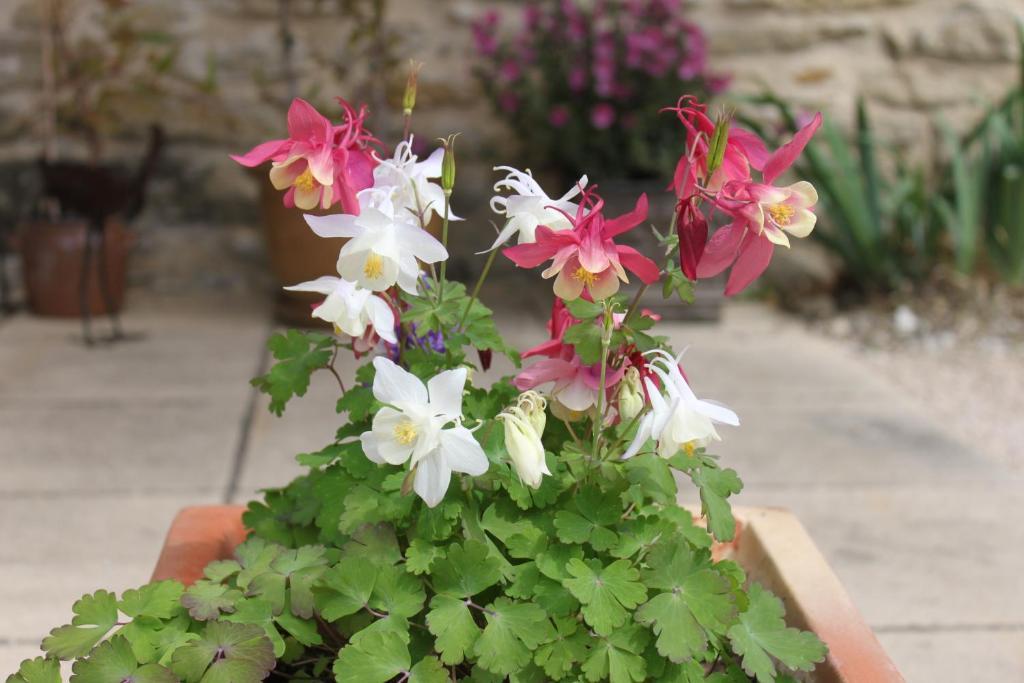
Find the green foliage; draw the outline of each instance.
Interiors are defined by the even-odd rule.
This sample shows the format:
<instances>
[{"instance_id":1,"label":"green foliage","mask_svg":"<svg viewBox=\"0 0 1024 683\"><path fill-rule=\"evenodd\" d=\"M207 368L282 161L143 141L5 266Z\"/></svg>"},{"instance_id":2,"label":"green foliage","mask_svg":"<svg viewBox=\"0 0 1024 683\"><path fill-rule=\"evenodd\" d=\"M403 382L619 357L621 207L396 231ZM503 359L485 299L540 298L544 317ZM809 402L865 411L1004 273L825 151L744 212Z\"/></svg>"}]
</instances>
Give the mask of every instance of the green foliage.
<instances>
[{"instance_id":1,"label":"green foliage","mask_svg":"<svg viewBox=\"0 0 1024 683\"><path fill-rule=\"evenodd\" d=\"M330 336L323 334L290 330L286 333L274 334L268 342L268 347L276 361L267 374L252 380L252 385L271 397L270 410L277 415L282 414L288 401L295 396L303 396L308 388L311 374L315 371L326 367L331 358L335 344Z\"/></svg>"},{"instance_id":2,"label":"green foliage","mask_svg":"<svg viewBox=\"0 0 1024 683\"><path fill-rule=\"evenodd\" d=\"M824 660L826 648L813 634L786 627L783 620L784 610L782 602L755 583L749 589L749 608L740 615L739 623L729 628L728 636L736 653L742 657L742 665L747 674L755 677L759 683L774 683L777 673L776 660L792 670L811 671L813 664Z\"/></svg>"}]
</instances>

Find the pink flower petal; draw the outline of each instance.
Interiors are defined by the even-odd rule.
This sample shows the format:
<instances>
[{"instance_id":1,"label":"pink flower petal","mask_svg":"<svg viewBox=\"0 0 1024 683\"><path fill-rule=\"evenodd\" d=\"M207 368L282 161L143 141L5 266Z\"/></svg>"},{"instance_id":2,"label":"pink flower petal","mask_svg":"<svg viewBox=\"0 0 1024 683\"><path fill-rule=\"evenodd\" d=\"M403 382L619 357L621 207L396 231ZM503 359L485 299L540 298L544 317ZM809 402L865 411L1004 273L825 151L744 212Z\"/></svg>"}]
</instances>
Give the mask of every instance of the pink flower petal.
<instances>
[{"instance_id":1,"label":"pink flower petal","mask_svg":"<svg viewBox=\"0 0 1024 683\"><path fill-rule=\"evenodd\" d=\"M717 230L706 245L697 267L697 277L701 279L712 277L722 272L736 259L737 251L746 228L746 221L738 218L733 223Z\"/></svg>"},{"instance_id":2,"label":"pink flower petal","mask_svg":"<svg viewBox=\"0 0 1024 683\"><path fill-rule=\"evenodd\" d=\"M611 238L632 229L644 221L648 215L648 199L645 192L638 199L633 210L616 218L606 220L602 232L604 237Z\"/></svg>"},{"instance_id":3,"label":"pink flower petal","mask_svg":"<svg viewBox=\"0 0 1024 683\"><path fill-rule=\"evenodd\" d=\"M623 245L618 245L616 249L617 256L623 267L632 272L646 284L651 284L660 278L660 269L655 262L639 253L636 249Z\"/></svg>"},{"instance_id":4,"label":"pink flower petal","mask_svg":"<svg viewBox=\"0 0 1024 683\"><path fill-rule=\"evenodd\" d=\"M571 362L559 359L544 359L523 370L514 378L513 383L520 390L527 390L548 382L564 379L571 379L576 373L576 367Z\"/></svg>"},{"instance_id":5,"label":"pink flower petal","mask_svg":"<svg viewBox=\"0 0 1024 683\"><path fill-rule=\"evenodd\" d=\"M820 112L815 115L811 122L798 131L792 140L781 147L767 159L764 165L763 174L763 181L767 184L771 183L794 163L823 122L822 116Z\"/></svg>"},{"instance_id":6,"label":"pink flower petal","mask_svg":"<svg viewBox=\"0 0 1024 683\"><path fill-rule=\"evenodd\" d=\"M311 104L300 98L295 98L290 105L287 117L289 136L292 140L313 141L327 145L331 140L333 133L333 128L329 120L318 112Z\"/></svg>"},{"instance_id":7,"label":"pink flower petal","mask_svg":"<svg viewBox=\"0 0 1024 683\"><path fill-rule=\"evenodd\" d=\"M255 167L279 155L284 153L289 144L290 140L272 140L260 144L249 151L242 155L230 155L230 158L245 167Z\"/></svg>"},{"instance_id":8,"label":"pink flower petal","mask_svg":"<svg viewBox=\"0 0 1024 683\"><path fill-rule=\"evenodd\" d=\"M740 246L739 254L733 267L726 285L725 296L732 296L742 291L762 274L769 264L774 250L774 244L764 237L749 231Z\"/></svg>"}]
</instances>

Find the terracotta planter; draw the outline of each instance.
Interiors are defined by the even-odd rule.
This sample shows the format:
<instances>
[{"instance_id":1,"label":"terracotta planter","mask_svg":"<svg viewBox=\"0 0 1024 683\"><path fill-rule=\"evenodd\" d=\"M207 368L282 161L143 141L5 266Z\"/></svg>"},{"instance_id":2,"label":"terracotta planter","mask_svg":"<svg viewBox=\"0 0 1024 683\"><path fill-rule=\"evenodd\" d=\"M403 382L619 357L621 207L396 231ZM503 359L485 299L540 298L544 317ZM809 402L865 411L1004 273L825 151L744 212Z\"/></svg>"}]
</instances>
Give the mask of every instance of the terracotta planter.
<instances>
[{"instance_id":1,"label":"terracotta planter","mask_svg":"<svg viewBox=\"0 0 1024 683\"><path fill-rule=\"evenodd\" d=\"M345 239L327 239L316 236L308 226L303 217L305 213L329 213L320 211L307 212L296 208L288 208L283 205L281 192L273 188L265 172L261 169L258 174L253 173L260 187L260 208L271 271L278 286L275 313L278 320L286 324L307 326L314 324L310 314L310 305L323 299L322 295L313 293L284 291L282 287L312 280L324 275L335 275L337 255Z\"/></svg>"},{"instance_id":2,"label":"terracotta planter","mask_svg":"<svg viewBox=\"0 0 1024 683\"><path fill-rule=\"evenodd\" d=\"M714 553L717 559L733 559L743 566L749 577L771 589L786 605L788 623L814 632L830 646L827 660L816 668L812 680L827 683L898 683L904 681L799 521L789 511L763 508L736 508L734 512L738 521L736 540L716 547ZM234 547L244 539L246 532L241 522L242 506L209 506L184 508L173 521L153 575L153 581L174 578L189 585L202 576L204 567L211 561L231 558Z\"/></svg>"},{"instance_id":3,"label":"terracotta planter","mask_svg":"<svg viewBox=\"0 0 1024 683\"><path fill-rule=\"evenodd\" d=\"M22 257L24 283L29 307L37 315L63 317L78 317L81 312L79 292L84 247L87 233L86 222L69 220L57 223L42 221L31 222L21 229L18 240ZM107 283L115 312L121 310L125 290L127 253L130 245L129 235L119 221L109 221L106 228L105 251L107 271ZM98 315L108 312L102 295L97 254L95 248L89 269L89 291L88 306L91 314Z\"/></svg>"}]
</instances>

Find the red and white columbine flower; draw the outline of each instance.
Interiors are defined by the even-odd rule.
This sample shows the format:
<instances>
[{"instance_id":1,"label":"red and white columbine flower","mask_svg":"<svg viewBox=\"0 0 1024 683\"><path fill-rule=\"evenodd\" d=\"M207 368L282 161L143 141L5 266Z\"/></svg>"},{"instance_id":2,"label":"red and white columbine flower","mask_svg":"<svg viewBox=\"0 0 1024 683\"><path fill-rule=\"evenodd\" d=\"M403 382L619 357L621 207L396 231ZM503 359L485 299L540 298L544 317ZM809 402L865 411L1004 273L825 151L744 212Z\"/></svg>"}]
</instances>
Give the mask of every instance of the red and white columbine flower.
<instances>
[{"instance_id":1,"label":"red and white columbine flower","mask_svg":"<svg viewBox=\"0 0 1024 683\"><path fill-rule=\"evenodd\" d=\"M733 217L732 222L715 233L705 247L697 266L697 275L701 278L713 277L732 265L725 293L730 296L740 292L761 275L768 266L776 244L789 247L787 233L796 237L806 237L813 229L816 219L812 209L819 198L811 183L800 182L784 187L773 186L774 181L795 162L822 123L820 112L786 144L781 147L764 162L761 183L734 179L724 185L715 200L715 206Z\"/></svg>"},{"instance_id":2,"label":"red and white columbine flower","mask_svg":"<svg viewBox=\"0 0 1024 683\"><path fill-rule=\"evenodd\" d=\"M681 450L692 456L696 448L704 447L711 441L720 439L715 426L715 422L738 427L740 421L733 411L719 404L697 398L678 367L679 357L673 357L662 349L648 353L652 358L647 366L661 381L665 388L665 397L650 377L644 379L645 388L651 404L651 409L641 420L634 440L622 457L626 459L635 456L647 440L653 438L656 442L656 453L663 458L670 458Z\"/></svg>"},{"instance_id":3,"label":"red and white columbine flower","mask_svg":"<svg viewBox=\"0 0 1024 683\"><path fill-rule=\"evenodd\" d=\"M388 303L370 291L344 279L330 276L323 276L318 279L283 288L290 291L313 292L326 295L326 299L312 310L312 317L324 320L332 324L336 333L349 335L358 340L363 340L371 329L382 339L393 344L397 344L394 313Z\"/></svg>"},{"instance_id":4,"label":"red and white columbine flower","mask_svg":"<svg viewBox=\"0 0 1024 683\"><path fill-rule=\"evenodd\" d=\"M551 410L558 418L573 421L580 419L597 404L597 399L601 386L600 364L586 365L582 361L571 344L564 343L564 336L567 329L578 321L569 313L561 299L555 299L548 327L551 339L525 351L522 355L523 359L538 356L546 357L519 372L512 382L521 391L548 386L547 392L551 399ZM606 392L616 385L622 377L625 369L606 369L605 386Z\"/></svg>"},{"instance_id":5,"label":"red and white columbine flower","mask_svg":"<svg viewBox=\"0 0 1024 683\"><path fill-rule=\"evenodd\" d=\"M625 270L633 271L646 285L654 282L660 277L660 270L656 264L631 247L616 244L613 238L634 228L646 219L648 210L646 193L640 196L633 211L613 219L605 219L602 212L603 200L590 189L584 191L575 216L564 215L572 221L572 230L556 231L546 226L537 227L536 242L507 248L502 252L519 267L534 268L549 260L552 264L541 274L545 278L556 277L553 289L555 294L565 300L574 300L586 292L595 300L605 299L617 293L621 282L628 282Z\"/></svg>"},{"instance_id":6,"label":"red and white columbine flower","mask_svg":"<svg viewBox=\"0 0 1024 683\"><path fill-rule=\"evenodd\" d=\"M373 362L376 372L373 384L373 396L384 405L374 416L371 430L360 435L363 449L368 459L379 464L404 465L407 461L413 474L413 490L432 508L444 498L453 471L478 476L488 471L488 459L470 431L462 425L462 395L468 372L464 367L439 373L426 383L386 358L378 357Z\"/></svg>"},{"instance_id":7,"label":"red and white columbine flower","mask_svg":"<svg viewBox=\"0 0 1024 683\"><path fill-rule=\"evenodd\" d=\"M232 159L246 167L254 167L271 160L270 181L277 190L286 190L283 201L286 206L309 210L319 207L324 209L341 202L343 211L358 214L357 192L372 185L375 160L369 145L377 141L363 127L365 108L357 112L346 102L338 97L346 118L341 125L335 126L306 101L296 97L287 112L289 138L262 143L243 155L232 155Z\"/></svg>"},{"instance_id":8,"label":"red and white columbine flower","mask_svg":"<svg viewBox=\"0 0 1024 683\"><path fill-rule=\"evenodd\" d=\"M536 243L536 233L538 226L545 226L554 231L570 230L574 227L570 216L575 215L578 209L578 205L570 200L580 194L587 183L587 175L581 176L576 185L559 198L551 199L528 170L524 172L508 166L498 166L493 170L507 172L506 177L493 185L495 193L510 190L511 194L505 196L498 194L489 201L492 211L504 217L506 222L489 251L503 245L516 236L518 244Z\"/></svg>"}]
</instances>

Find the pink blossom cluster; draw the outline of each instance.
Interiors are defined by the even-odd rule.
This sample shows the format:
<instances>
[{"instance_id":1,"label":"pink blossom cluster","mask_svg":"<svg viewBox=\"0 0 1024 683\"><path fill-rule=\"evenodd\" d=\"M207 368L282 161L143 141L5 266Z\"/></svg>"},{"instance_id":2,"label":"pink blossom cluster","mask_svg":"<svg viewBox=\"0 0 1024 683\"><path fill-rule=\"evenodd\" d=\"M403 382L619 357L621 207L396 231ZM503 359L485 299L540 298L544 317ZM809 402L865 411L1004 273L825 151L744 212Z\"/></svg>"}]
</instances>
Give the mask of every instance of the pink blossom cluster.
<instances>
[{"instance_id":1,"label":"pink blossom cluster","mask_svg":"<svg viewBox=\"0 0 1024 683\"><path fill-rule=\"evenodd\" d=\"M522 11L521 28L505 38L499 35L500 15L495 11L486 12L471 26L477 50L486 61L483 78L501 114L511 117L535 115L541 123L560 129L574 123L593 130L604 131L619 127L630 128L635 119L628 114L674 96L681 91L715 93L725 89L729 79L709 72L707 65L707 44L702 30L685 17L685 4L676 0L628 0L624 2L561 0L553 3L528 2Z\"/></svg>"}]
</instances>

